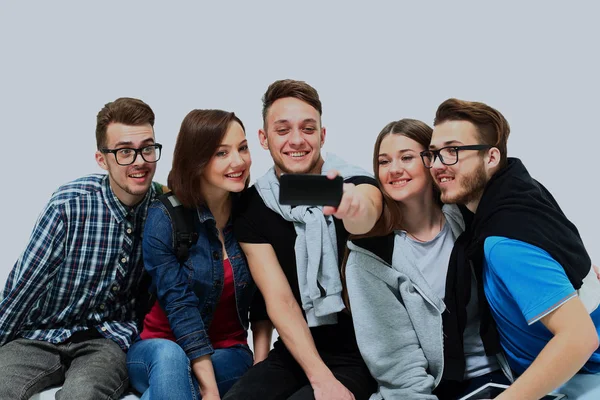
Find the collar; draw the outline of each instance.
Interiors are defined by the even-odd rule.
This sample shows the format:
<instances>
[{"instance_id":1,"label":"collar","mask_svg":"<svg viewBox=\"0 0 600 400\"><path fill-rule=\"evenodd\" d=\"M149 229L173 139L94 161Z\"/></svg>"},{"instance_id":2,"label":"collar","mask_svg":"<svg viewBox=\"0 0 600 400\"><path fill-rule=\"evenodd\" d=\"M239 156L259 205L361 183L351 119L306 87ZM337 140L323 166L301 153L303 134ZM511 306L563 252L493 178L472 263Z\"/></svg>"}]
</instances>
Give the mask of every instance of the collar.
<instances>
[{"instance_id":1,"label":"collar","mask_svg":"<svg viewBox=\"0 0 600 400\"><path fill-rule=\"evenodd\" d=\"M109 174L104 176L101 186L101 190L102 196L111 213L118 223L121 223L129 214L134 215L138 214L142 210L146 210L150 200L154 197L155 191L154 184L152 184L141 202L132 207L127 206L122 203L111 189L110 185Z\"/></svg>"}]
</instances>

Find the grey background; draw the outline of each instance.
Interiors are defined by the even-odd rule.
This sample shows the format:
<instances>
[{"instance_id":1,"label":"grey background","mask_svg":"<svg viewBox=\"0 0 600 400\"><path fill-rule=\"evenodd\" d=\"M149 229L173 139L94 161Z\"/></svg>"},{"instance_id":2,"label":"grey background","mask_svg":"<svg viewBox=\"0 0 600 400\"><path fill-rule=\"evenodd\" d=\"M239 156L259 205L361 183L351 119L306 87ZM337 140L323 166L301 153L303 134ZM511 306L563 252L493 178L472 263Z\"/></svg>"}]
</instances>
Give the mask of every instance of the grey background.
<instances>
[{"instance_id":1,"label":"grey background","mask_svg":"<svg viewBox=\"0 0 600 400\"><path fill-rule=\"evenodd\" d=\"M4 195L0 196L0 287L26 244L35 221L52 192L63 183L88 173L101 171L95 162L95 116L104 103L121 96L139 97L149 103L157 115L155 130L157 140L164 144L164 155L157 169L156 180L166 183L175 138L184 115L194 108L219 108L235 111L246 125L254 162L251 175L258 178L270 165L269 154L258 146L257 131L260 126L261 97L270 82L283 78L303 79L317 88L324 104L323 124L329 129L325 148L371 170L372 145L378 132L389 121L406 117L421 119L431 124L436 107L448 97L483 101L501 110L512 126L508 155L521 157L534 177L543 182L554 194L567 215L577 225L595 263L600 263L598 201L598 136L599 48L598 6L590 3L517 2L405 3L394 2L351 5L344 2L230 2L219 4L132 2L1 2L0 7L0 126L2 149L0 168Z\"/></svg>"}]
</instances>

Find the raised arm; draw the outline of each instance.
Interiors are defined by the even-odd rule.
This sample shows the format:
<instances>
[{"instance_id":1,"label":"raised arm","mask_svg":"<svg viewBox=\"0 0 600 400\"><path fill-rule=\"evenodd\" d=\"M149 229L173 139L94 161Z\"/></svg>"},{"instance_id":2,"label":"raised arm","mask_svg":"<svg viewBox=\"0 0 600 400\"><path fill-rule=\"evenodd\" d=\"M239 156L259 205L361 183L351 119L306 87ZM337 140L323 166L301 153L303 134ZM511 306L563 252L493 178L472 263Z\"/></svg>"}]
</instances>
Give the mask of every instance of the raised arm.
<instances>
[{"instance_id":1,"label":"raised arm","mask_svg":"<svg viewBox=\"0 0 600 400\"><path fill-rule=\"evenodd\" d=\"M342 200L337 208L328 206L323 208L324 215L332 215L342 220L347 231L352 234L365 234L371 230L381 215L383 206L381 191L376 186L369 184L362 184L344 183ZM327 176L331 179L337 175L337 171L330 171Z\"/></svg>"},{"instance_id":2,"label":"raised arm","mask_svg":"<svg viewBox=\"0 0 600 400\"><path fill-rule=\"evenodd\" d=\"M306 374L309 381L314 390L315 400L345 400L354 399L353 395L337 380L321 359L318 353L309 328L303 316L302 311L293 295L292 291L280 265L272 246L265 243L240 243L246 255L252 276L265 300L268 315L287 348Z\"/></svg>"}]
</instances>

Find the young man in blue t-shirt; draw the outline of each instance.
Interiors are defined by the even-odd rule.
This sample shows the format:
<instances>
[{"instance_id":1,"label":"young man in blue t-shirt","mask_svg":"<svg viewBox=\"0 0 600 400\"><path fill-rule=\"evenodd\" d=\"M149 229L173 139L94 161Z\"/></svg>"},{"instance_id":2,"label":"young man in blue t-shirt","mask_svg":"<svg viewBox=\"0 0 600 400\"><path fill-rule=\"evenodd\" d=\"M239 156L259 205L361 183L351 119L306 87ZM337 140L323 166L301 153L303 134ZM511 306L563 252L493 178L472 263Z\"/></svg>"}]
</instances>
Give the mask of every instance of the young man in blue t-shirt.
<instances>
[{"instance_id":1,"label":"young man in blue t-shirt","mask_svg":"<svg viewBox=\"0 0 600 400\"><path fill-rule=\"evenodd\" d=\"M482 312L481 332L486 350L500 344L518 378L498 399L537 399L555 390L569 395L569 399L600 399L600 352L598 348L600 321L600 284L575 226L567 219L550 193L531 177L519 159L507 158L506 143L510 130L507 120L496 110L481 103L449 99L440 105L436 113L434 132L429 150L422 153L422 158L440 189L442 202L462 204L473 213L466 232L457 240L448 272L456 281L447 301L460 328L465 301L461 288L471 286L463 283L472 275L464 272L473 268L479 289L485 291L480 306Z\"/></svg>"}]
</instances>

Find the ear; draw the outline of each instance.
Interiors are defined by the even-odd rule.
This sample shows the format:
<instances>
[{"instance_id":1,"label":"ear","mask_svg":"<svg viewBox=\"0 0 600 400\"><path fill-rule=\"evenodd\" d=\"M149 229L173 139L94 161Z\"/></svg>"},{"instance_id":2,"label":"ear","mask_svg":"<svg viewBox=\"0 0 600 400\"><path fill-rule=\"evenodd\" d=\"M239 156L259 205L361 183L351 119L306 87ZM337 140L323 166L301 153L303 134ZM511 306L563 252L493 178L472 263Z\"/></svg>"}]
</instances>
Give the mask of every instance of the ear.
<instances>
[{"instance_id":1,"label":"ear","mask_svg":"<svg viewBox=\"0 0 600 400\"><path fill-rule=\"evenodd\" d=\"M498 148L494 147L490 148L492 149L489 149L486 155L485 160L486 168L491 171L495 171L499 164L501 159L501 154Z\"/></svg>"},{"instance_id":2,"label":"ear","mask_svg":"<svg viewBox=\"0 0 600 400\"><path fill-rule=\"evenodd\" d=\"M321 129L321 138L320 147L322 147L324 145L326 136L326 129L327 128L323 127Z\"/></svg>"},{"instance_id":3,"label":"ear","mask_svg":"<svg viewBox=\"0 0 600 400\"><path fill-rule=\"evenodd\" d=\"M97 163L100 167L101 168L105 170L108 170L108 166L106 160L105 154L99 151L96 151L95 156L96 161Z\"/></svg>"},{"instance_id":4,"label":"ear","mask_svg":"<svg viewBox=\"0 0 600 400\"><path fill-rule=\"evenodd\" d=\"M259 129L258 134L259 140L261 144L261 145L265 150L269 150L267 136L266 132L262 129Z\"/></svg>"}]
</instances>

